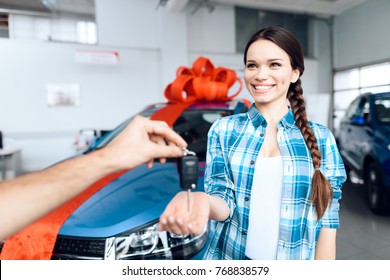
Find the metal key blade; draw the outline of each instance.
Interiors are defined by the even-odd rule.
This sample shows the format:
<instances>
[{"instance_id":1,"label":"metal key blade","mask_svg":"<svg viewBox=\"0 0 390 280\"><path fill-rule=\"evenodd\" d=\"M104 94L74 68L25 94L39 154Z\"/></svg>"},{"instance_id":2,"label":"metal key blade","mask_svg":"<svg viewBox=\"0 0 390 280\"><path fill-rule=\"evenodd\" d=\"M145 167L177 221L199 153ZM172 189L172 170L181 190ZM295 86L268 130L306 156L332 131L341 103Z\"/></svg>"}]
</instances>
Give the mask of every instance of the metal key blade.
<instances>
[{"instance_id":1,"label":"metal key blade","mask_svg":"<svg viewBox=\"0 0 390 280\"><path fill-rule=\"evenodd\" d=\"M190 201L191 189L188 189L187 192L187 210L189 213L190 209Z\"/></svg>"}]
</instances>

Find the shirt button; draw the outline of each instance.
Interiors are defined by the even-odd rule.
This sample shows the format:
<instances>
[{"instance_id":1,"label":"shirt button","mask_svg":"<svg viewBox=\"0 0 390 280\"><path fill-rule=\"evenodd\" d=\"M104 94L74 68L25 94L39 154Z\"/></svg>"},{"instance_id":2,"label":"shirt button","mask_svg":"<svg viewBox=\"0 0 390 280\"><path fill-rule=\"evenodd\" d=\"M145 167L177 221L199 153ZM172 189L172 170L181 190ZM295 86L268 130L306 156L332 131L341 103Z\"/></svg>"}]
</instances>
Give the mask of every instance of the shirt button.
<instances>
[{"instance_id":1,"label":"shirt button","mask_svg":"<svg viewBox=\"0 0 390 280\"><path fill-rule=\"evenodd\" d=\"M253 160L251 160L250 163L252 165L256 162Z\"/></svg>"},{"instance_id":2,"label":"shirt button","mask_svg":"<svg viewBox=\"0 0 390 280\"><path fill-rule=\"evenodd\" d=\"M264 137L264 133L260 133L260 137Z\"/></svg>"},{"instance_id":3,"label":"shirt button","mask_svg":"<svg viewBox=\"0 0 390 280\"><path fill-rule=\"evenodd\" d=\"M241 235L246 235L248 233L244 230L243 229L241 233L243 234Z\"/></svg>"},{"instance_id":4,"label":"shirt button","mask_svg":"<svg viewBox=\"0 0 390 280\"><path fill-rule=\"evenodd\" d=\"M245 197L244 199L245 201L249 201L249 197Z\"/></svg>"}]
</instances>

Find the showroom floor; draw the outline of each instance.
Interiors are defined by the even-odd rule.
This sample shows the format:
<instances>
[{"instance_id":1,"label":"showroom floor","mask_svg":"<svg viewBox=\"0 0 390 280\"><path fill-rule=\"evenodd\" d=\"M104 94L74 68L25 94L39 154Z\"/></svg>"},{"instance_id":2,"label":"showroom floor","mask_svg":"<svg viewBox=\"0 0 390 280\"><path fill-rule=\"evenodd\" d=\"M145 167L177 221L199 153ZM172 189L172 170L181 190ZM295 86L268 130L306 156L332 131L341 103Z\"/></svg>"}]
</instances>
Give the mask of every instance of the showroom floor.
<instances>
[{"instance_id":1,"label":"showroom floor","mask_svg":"<svg viewBox=\"0 0 390 280\"><path fill-rule=\"evenodd\" d=\"M337 259L342 260L390 260L390 217L381 217L374 214L369 210L365 200L365 192L363 186L350 183L346 183L343 188L343 197L340 203L340 219L341 227L338 231L337 238Z\"/></svg>"}]
</instances>

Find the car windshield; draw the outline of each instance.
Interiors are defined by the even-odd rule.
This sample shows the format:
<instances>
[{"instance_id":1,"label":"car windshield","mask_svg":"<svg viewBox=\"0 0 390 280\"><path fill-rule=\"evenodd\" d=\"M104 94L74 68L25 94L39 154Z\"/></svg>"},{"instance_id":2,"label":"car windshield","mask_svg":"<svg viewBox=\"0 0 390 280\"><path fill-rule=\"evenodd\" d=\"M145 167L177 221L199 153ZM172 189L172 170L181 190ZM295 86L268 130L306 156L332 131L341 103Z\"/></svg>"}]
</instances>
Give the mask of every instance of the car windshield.
<instances>
[{"instance_id":1,"label":"car windshield","mask_svg":"<svg viewBox=\"0 0 390 280\"><path fill-rule=\"evenodd\" d=\"M195 152L200 159L204 160L206 156L207 142L207 134L213 122L224 116L231 115L234 111L227 109L199 109L195 110L185 110L182 114L174 123L173 128L188 144L188 149ZM113 130L97 141L93 147L89 151L101 148L105 146L113 140L116 136L122 132L125 127L129 124L134 117L131 117L122 123ZM157 110L147 110L138 114L148 118Z\"/></svg>"},{"instance_id":2,"label":"car windshield","mask_svg":"<svg viewBox=\"0 0 390 280\"><path fill-rule=\"evenodd\" d=\"M126 128L129 123L133 120L134 116L130 118L123 122L118 126L114 129L96 141L92 147L88 150L86 151L88 152L91 150L99 149L105 146L109 143L119 134ZM146 117L150 117L150 114L146 114L140 113L139 115Z\"/></svg>"},{"instance_id":3,"label":"car windshield","mask_svg":"<svg viewBox=\"0 0 390 280\"><path fill-rule=\"evenodd\" d=\"M376 98L374 103L375 105L375 115L378 122L378 123L388 125L390 125L390 96L386 96L384 97L380 97Z\"/></svg>"}]
</instances>

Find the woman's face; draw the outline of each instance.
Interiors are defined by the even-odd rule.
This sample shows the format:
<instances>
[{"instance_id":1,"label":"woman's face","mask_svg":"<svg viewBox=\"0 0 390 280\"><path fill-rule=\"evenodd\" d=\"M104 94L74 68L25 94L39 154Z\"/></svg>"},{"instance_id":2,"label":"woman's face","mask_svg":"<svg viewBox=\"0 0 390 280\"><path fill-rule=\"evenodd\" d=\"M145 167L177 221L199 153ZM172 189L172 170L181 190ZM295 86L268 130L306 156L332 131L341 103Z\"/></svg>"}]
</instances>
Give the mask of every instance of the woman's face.
<instances>
[{"instance_id":1,"label":"woman's face","mask_svg":"<svg viewBox=\"0 0 390 280\"><path fill-rule=\"evenodd\" d=\"M263 105L276 104L280 102L280 104L286 104L286 95L290 84L296 82L299 77L299 70L292 70L290 59L286 52L274 43L268 40L261 39L252 43L247 52L247 60L244 73L244 77L247 88L249 92L254 99L255 103L259 105Z\"/></svg>"}]
</instances>

